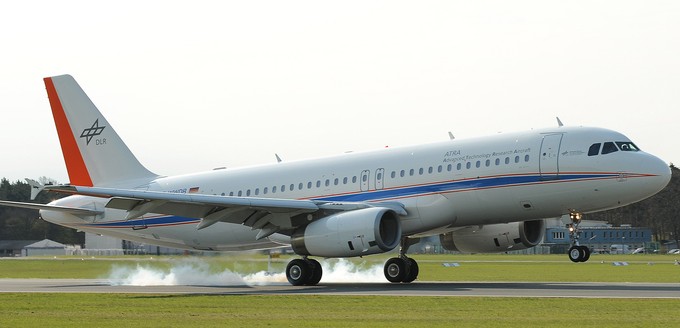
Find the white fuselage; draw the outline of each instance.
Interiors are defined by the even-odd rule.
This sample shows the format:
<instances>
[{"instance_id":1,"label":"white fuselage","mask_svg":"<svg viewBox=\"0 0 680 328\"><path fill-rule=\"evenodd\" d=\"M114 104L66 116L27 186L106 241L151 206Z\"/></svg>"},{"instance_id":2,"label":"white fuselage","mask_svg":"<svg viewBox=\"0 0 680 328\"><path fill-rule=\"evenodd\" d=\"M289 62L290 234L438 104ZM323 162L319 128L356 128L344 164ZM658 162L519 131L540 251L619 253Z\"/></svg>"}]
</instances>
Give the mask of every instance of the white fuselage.
<instances>
[{"instance_id":1,"label":"white fuselage","mask_svg":"<svg viewBox=\"0 0 680 328\"><path fill-rule=\"evenodd\" d=\"M311 160L284 162L253 167L217 170L193 174L158 178L152 181L125 186L126 188L179 193L195 193L237 197L278 198L372 203L389 202L402 204L409 215L400 217L403 236L439 234L465 226L514 222L561 216L575 211L587 213L623 206L651 196L663 188L670 180L670 169L666 163L645 152L620 150L605 154L588 155L589 149L594 143L617 142L630 143L629 139L618 132L596 128L574 127L555 128L464 140L454 140L424 145L389 148ZM195 229L201 219L152 214L125 221L125 211L107 208L104 215L87 221L62 212L43 210L40 215L48 221L90 232L166 246L191 249L234 250L266 248L289 244L289 236L275 234L258 242L255 238L257 232L246 226L221 222L202 230ZM53 203L102 210L109 199L80 196L70 196Z\"/></svg>"}]
</instances>

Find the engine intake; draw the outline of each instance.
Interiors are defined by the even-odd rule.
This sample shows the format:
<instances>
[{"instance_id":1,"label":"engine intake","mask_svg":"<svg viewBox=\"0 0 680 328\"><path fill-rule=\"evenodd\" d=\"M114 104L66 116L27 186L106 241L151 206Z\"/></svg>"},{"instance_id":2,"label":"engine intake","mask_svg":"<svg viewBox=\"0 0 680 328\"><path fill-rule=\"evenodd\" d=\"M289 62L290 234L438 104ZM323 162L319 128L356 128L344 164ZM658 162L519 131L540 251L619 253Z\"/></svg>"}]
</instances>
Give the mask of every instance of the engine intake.
<instances>
[{"instance_id":1,"label":"engine intake","mask_svg":"<svg viewBox=\"0 0 680 328\"><path fill-rule=\"evenodd\" d=\"M535 220L531 221L517 222L503 224L497 224L481 226L471 226L455 231L440 235L440 241L444 249L466 253L486 253L503 252L513 250L521 250L536 246L542 241L545 230L545 225L544 220Z\"/></svg>"},{"instance_id":2,"label":"engine intake","mask_svg":"<svg viewBox=\"0 0 680 328\"><path fill-rule=\"evenodd\" d=\"M296 254L329 257L353 257L387 252L399 245L401 237L401 227L398 215L391 209L376 207L338 213L315 221L302 228L296 230L291 239L291 245Z\"/></svg>"}]
</instances>

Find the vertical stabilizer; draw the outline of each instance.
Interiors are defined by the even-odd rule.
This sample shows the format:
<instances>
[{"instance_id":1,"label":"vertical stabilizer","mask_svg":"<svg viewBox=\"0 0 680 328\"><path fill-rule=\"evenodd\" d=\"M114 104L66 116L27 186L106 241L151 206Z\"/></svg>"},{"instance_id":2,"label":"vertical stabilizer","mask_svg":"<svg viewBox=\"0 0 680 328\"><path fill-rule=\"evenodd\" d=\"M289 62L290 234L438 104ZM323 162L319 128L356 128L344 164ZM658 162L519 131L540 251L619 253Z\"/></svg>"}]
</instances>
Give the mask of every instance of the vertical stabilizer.
<instances>
[{"instance_id":1,"label":"vertical stabilizer","mask_svg":"<svg viewBox=\"0 0 680 328\"><path fill-rule=\"evenodd\" d=\"M121 185L128 181L132 184L134 180L149 180L157 176L146 169L136 158L70 74L44 78L44 80L71 184L81 186L105 186Z\"/></svg>"}]
</instances>

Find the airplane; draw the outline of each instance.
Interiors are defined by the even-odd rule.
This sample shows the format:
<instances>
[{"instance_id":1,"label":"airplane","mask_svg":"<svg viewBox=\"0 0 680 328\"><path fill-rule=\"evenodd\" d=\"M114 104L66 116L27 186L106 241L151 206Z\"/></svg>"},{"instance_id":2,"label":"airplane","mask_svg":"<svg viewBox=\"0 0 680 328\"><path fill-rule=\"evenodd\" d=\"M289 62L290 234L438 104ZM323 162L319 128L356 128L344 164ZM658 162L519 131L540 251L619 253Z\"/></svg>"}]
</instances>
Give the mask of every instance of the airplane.
<instances>
[{"instance_id":1,"label":"airplane","mask_svg":"<svg viewBox=\"0 0 680 328\"><path fill-rule=\"evenodd\" d=\"M322 277L321 264L310 257L331 258L357 257L389 252L398 247L398 255L385 261L384 276L391 283L410 283L417 279L419 272L418 262L407 256L407 249L424 236L438 236L446 249L464 252L503 252L536 246L543 238L546 218L563 217L570 230L569 259L574 262L586 262L591 250L579 244L579 225L583 214L620 207L648 198L663 189L670 182L671 170L663 160L641 150L622 133L602 128L563 126L560 120L557 127L476 138L447 140L423 145L393 147L308 160L286 161L250 167L222 169L176 176L163 176L151 172L141 164L71 75L44 77L45 84L70 181L67 185L43 186L30 179L33 197L42 190L71 194L48 204L1 201L0 205L37 209L44 220L83 231L144 243L190 250L229 251L272 248L290 246L300 258L291 259L286 268L286 279L293 285L317 285Z\"/></svg>"}]
</instances>

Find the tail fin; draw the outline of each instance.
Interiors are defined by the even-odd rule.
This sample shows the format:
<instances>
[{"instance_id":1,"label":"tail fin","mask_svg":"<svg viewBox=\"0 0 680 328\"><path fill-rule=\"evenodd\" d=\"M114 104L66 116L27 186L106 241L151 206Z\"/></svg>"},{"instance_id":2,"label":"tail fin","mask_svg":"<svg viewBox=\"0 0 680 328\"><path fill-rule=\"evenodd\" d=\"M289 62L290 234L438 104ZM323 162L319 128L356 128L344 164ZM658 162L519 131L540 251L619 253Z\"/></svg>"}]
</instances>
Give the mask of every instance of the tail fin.
<instances>
[{"instance_id":1,"label":"tail fin","mask_svg":"<svg viewBox=\"0 0 680 328\"><path fill-rule=\"evenodd\" d=\"M71 184L81 186L106 186L119 185L129 180L149 180L157 176L146 169L136 158L70 74L58 76L44 78L48 96L68 173Z\"/></svg>"}]
</instances>

